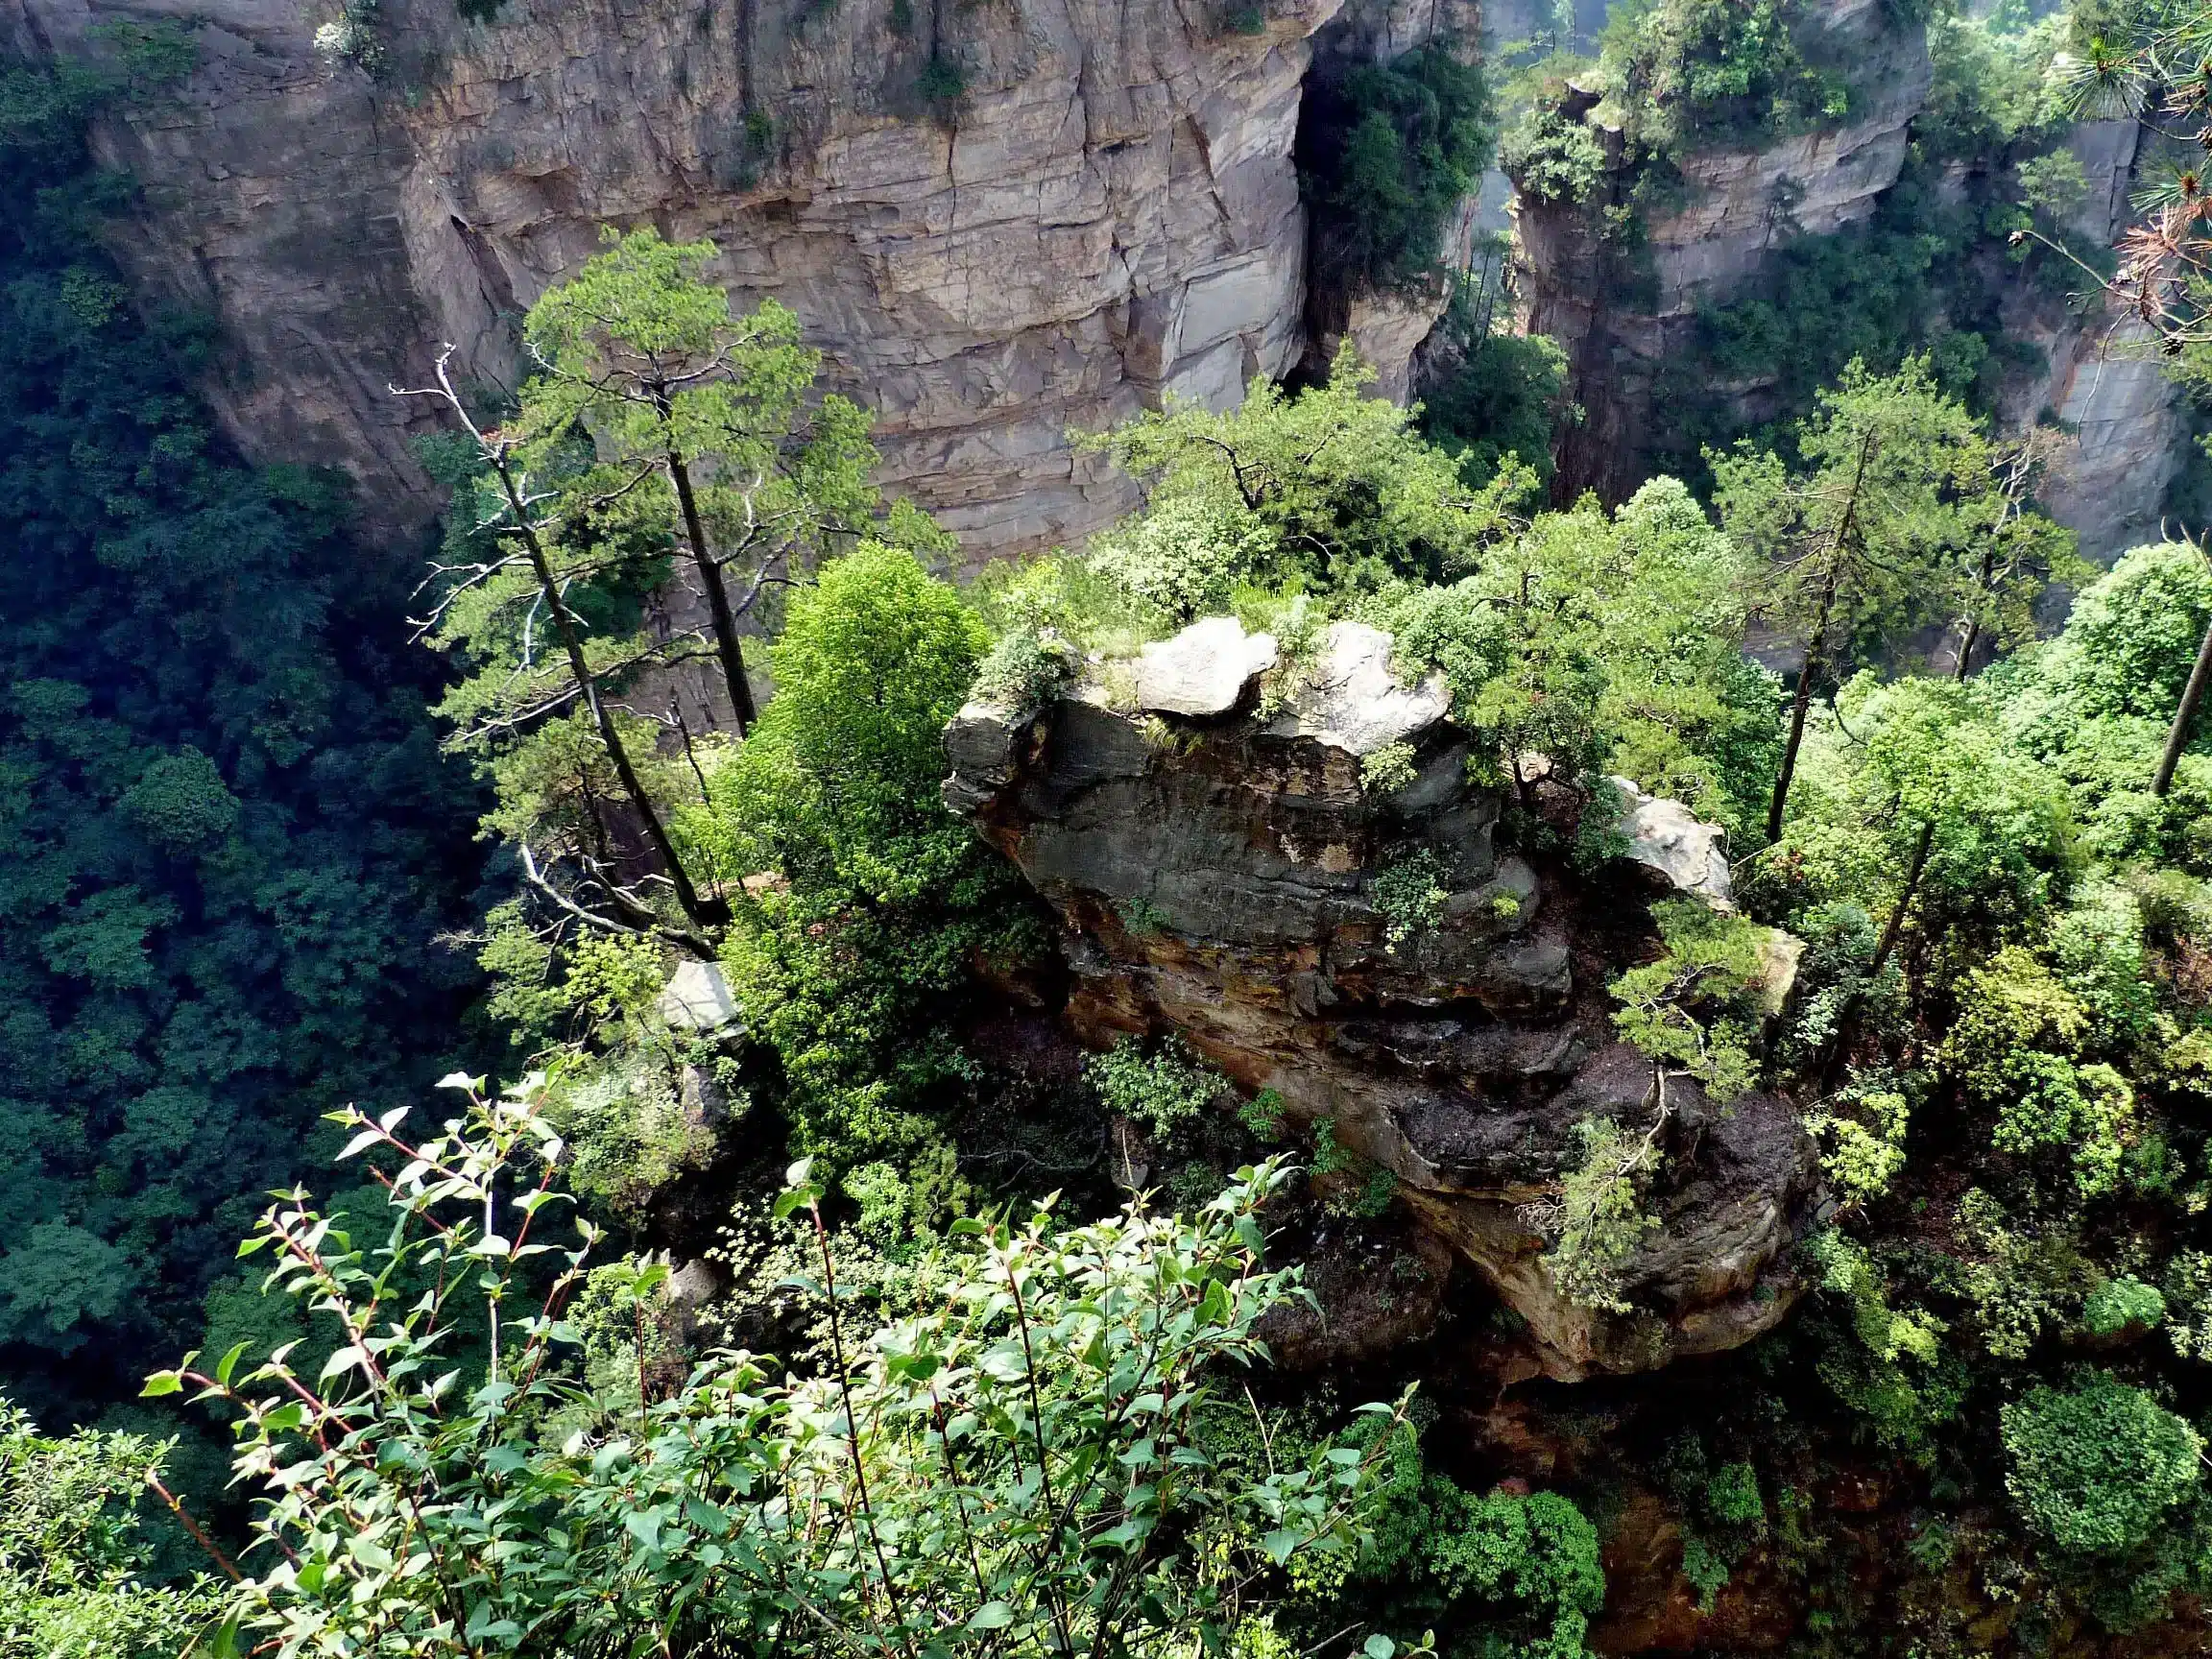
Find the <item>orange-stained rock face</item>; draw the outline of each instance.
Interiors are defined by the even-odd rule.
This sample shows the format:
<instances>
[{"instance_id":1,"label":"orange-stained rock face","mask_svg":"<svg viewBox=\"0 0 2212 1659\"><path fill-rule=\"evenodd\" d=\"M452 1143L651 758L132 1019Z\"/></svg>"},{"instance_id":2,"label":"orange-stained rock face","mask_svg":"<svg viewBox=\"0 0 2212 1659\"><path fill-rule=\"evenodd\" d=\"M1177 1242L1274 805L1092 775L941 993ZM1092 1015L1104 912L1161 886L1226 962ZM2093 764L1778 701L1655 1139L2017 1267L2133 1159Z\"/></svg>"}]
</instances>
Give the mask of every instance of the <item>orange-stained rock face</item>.
<instances>
[{"instance_id":1,"label":"orange-stained rock face","mask_svg":"<svg viewBox=\"0 0 2212 1659\"><path fill-rule=\"evenodd\" d=\"M1600 1313L1561 1296L1543 1259L1545 1240L1522 1208L1551 1193L1580 1152L1576 1124L1596 1116L1641 1127L1657 1116L1650 1065L1612 1038L1605 979L1653 947L1648 902L1659 892L1700 891L1708 865L1680 856L1687 816L1630 804L1630 855L1583 877L1553 854L1516 850L1501 840L1503 795L1468 781L1468 738L1451 722L1441 682L1405 687L1390 671L1388 636L1341 622L1287 696L1271 694L1255 668L1224 713L1194 720L1145 708L1125 675L1094 672L1094 684L1033 712L971 706L950 728L947 801L1015 862L1062 917L1074 985L1067 1014L1078 1036L1100 1046L1120 1032L1177 1032L1246 1090L1275 1089L1297 1120L1332 1119L1341 1142L1392 1171L1409 1213L1478 1269L1524 1321L1544 1370L1558 1378L1646 1368L1735 1346L1778 1322L1799 1289L1785 1256L1815 1192L1813 1152L1789 1103L1756 1094L1718 1107L1690 1083L1670 1081L1665 1166L1651 1198L1663 1224L1627 1270L1633 1313ZM1414 853L1427 855L1445 893L1435 926L1393 946L1376 878ZM1413 752L1412 779L1385 795L1362 787L1361 758L1400 742ZM1199 624L1178 645L1249 652L1219 622ZM1665 845L1637 840L1639 814L1663 826ZM1565 790L1547 782L1539 808L1565 808ZM1126 709L1110 706L1107 684L1121 686Z\"/></svg>"}]
</instances>

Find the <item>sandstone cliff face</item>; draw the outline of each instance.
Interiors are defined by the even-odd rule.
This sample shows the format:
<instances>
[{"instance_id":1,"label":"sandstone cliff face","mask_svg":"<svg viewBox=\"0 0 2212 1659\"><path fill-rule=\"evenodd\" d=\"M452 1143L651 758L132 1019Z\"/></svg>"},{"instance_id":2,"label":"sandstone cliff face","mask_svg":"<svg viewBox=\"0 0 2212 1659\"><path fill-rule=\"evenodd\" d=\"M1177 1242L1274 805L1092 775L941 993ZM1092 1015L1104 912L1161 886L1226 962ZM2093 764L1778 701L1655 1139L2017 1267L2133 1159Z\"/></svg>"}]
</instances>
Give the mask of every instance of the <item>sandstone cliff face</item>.
<instances>
[{"instance_id":1,"label":"sandstone cliff face","mask_svg":"<svg viewBox=\"0 0 2212 1659\"><path fill-rule=\"evenodd\" d=\"M2077 532L2083 556L2106 563L2135 544L2158 539L2161 506L2181 462L2188 423L2177 387L2166 374L2141 325L2118 317L2109 307L2077 308L2048 302L2017 305L2008 326L2045 351L2047 371L2011 390L2002 413L2008 424L2019 429L2053 415L2073 432L2052 459L2042 499L2055 517ZM2142 165L2151 160L2137 123L2118 120L2084 123L2072 133L2069 145L2090 187L2069 228L2078 247L2111 247L2133 216L2129 199Z\"/></svg>"},{"instance_id":2,"label":"sandstone cliff face","mask_svg":"<svg viewBox=\"0 0 2212 1659\"><path fill-rule=\"evenodd\" d=\"M1895 183L1905 160L1911 121L1925 99L1933 72L1921 25L1896 25L1878 0L1834 0L1819 11L1808 53L1845 66L1853 86L1849 115L1841 125L1800 133L1756 149L1719 147L1694 151L1678 161L1686 183L1679 205L1646 214L1647 238L1632 301L1621 252L1599 234L1602 203L1563 205L1526 201L1520 207L1521 281L1528 331L1556 337L1571 362L1570 396L1588 416L1561 437L1555 497L1568 502L1589 488L1621 499L1642 480L1642 455L1660 413L1652 408L1653 380L1666 357L1687 347L1699 306L1723 302L1793 228L1807 234L1828 234L1870 216L1881 194ZM1617 170L1611 189L1622 200L1632 180ZM1619 156L1619 133L1601 133Z\"/></svg>"},{"instance_id":3,"label":"sandstone cliff face","mask_svg":"<svg viewBox=\"0 0 2212 1659\"><path fill-rule=\"evenodd\" d=\"M1389 1169L1413 1214L1472 1262L1525 1321L1537 1365L1559 1379L1638 1370L1738 1344L1780 1320L1798 1290L1785 1253L1814 1191L1814 1160L1791 1107L1757 1094L1719 1108L1683 1081L1670 1081L1664 1171L1651 1201L1663 1223L1624 1276L1636 1311L1617 1317L1573 1303L1553 1284L1530 1213L1579 1157L1576 1124L1596 1116L1642 1128L1656 1117L1650 1065L1612 1038L1603 981L1650 945L1652 894L1685 890L1726 902L1726 864L1714 832L1671 803L1635 799L1623 824L1630 854L1585 878L1553 858L1501 844L1501 795L1471 785L1441 680L1407 688L1392 673L1387 635L1337 623L1314 663L1294 673L1280 709L1262 707L1275 642L1218 618L1094 675L1084 688L1035 712L971 706L950 729L948 800L1013 860L1066 922L1077 1035L1101 1046L1117 1032L1177 1031L1246 1089L1273 1088L1297 1120L1333 1119L1340 1142ZM1432 854L1451 892L1435 929L1391 946L1376 878L1415 848ZM1362 785L1362 759L1400 742L1413 752L1414 779L1385 795Z\"/></svg>"},{"instance_id":4,"label":"sandstone cliff face","mask_svg":"<svg viewBox=\"0 0 2212 1659\"><path fill-rule=\"evenodd\" d=\"M1128 482L1071 453L1066 431L1108 425L1169 390L1220 405L1300 356L1306 227L1290 154L1311 37L1343 0L1274 0L1240 16L1204 0L998 0L979 6L878 0L506 0L489 24L464 21L448 0L383 0L372 26L384 56L377 78L322 61L311 42L337 0L0 0L0 29L19 50L74 50L100 18L167 14L196 18L203 64L178 97L108 127L101 146L146 187L120 252L153 290L214 310L236 346L216 404L251 455L345 466L389 522L419 521L434 506L405 441L429 416L388 396L387 384L418 377L440 340L457 344L467 374L511 384L514 317L593 251L600 226L645 224L720 244L719 275L742 301L772 295L789 304L829 356L832 382L878 412L886 482L938 514L975 559L1081 536L1129 505ZM1362 28L1384 45L1435 21L1411 3L1364 8ZM966 79L963 97L930 106L920 79L932 49Z\"/></svg>"}]
</instances>

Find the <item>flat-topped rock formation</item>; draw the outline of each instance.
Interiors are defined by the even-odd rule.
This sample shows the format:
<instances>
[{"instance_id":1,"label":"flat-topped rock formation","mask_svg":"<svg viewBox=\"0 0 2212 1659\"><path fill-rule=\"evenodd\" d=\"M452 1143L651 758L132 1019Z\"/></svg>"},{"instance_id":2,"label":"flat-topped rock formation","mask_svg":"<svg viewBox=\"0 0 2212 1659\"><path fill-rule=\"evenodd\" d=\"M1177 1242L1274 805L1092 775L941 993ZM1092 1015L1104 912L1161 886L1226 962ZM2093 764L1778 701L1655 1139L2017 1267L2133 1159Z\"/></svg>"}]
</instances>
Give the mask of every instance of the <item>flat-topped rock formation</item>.
<instances>
[{"instance_id":1,"label":"flat-topped rock formation","mask_svg":"<svg viewBox=\"0 0 2212 1659\"><path fill-rule=\"evenodd\" d=\"M1789 1103L1758 1093L1717 1106L1693 1084L1670 1081L1664 1166L1648 1200L1662 1223L1623 1276L1634 1311L1621 1316L1580 1306L1559 1293L1527 1207L1552 1194L1580 1155L1579 1122L1594 1116L1645 1126L1654 1115L1651 1065L1614 1038L1605 980L1655 948L1649 902L1671 892L1729 902L1721 836L1674 803L1626 793L1621 827L1626 853L1584 876L1557 852L1512 844L1505 795L1469 781L1470 737L1454 725L1442 677L1406 683L1392 662L1389 636L1358 623L1334 623L1309 662L1283 662L1276 641L1214 617L1124 663L1094 664L1082 682L1039 709L969 706L949 729L947 801L1017 864L1066 923L1076 1034L1100 1046L1121 1032L1178 1033L1246 1090L1275 1089L1296 1121L1332 1120L1338 1142L1390 1170L1410 1212L1473 1263L1525 1321L1538 1364L1558 1378L1637 1370L1739 1344L1779 1321L1798 1291L1787 1252L1815 1187L1814 1153ZM1392 942L1385 872L1421 854L1444 895L1432 925ZM1393 744L1411 767L1365 764Z\"/></svg>"}]
</instances>

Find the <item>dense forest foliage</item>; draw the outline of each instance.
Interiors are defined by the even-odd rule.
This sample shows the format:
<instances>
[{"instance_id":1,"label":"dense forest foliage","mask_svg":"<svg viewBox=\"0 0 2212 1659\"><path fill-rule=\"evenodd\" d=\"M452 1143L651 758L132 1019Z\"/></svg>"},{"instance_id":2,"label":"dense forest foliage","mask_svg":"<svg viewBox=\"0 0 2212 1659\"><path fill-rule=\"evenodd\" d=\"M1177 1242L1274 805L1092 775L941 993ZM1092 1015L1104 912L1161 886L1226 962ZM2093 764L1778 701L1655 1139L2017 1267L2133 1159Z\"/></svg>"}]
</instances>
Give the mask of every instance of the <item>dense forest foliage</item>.
<instances>
[{"instance_id":1,"label":"dense forest foliage","mask_svg":"<svg viewBox=\"0 0 2212 1659\"><path fill-rule=\"evenodd\" d=\"M262 1193L317 1165L330 1143L320 1115L352 1101L402 1101L453 1058L474 965L439 939L472 917L471 779L442 756L427 706L437 666L407 645L401 614L414 571L348 539L345 488L306 473L249 469L226 454L192 389L213 343L192 318L141 314L96 243L97 219L129 184L94 172L83 152L82 123L101 99L156 93L190 49L170 34L119 36L112 68L39 73L11 66L0 88L0 517L12 554L0 612L4 933L0 949L0 1142L10 1200L0 1223L0 1356L19 1403L63 1420L128 1392L149 1348L195 1338Z\"/></svg>"},{"instance_id":2,"label":"dense forest foliage","mask_svg":"<svg viewBox=\"0 0 2212 1659\"><path fill-rule=\"evenodd\" d=\"M1755 432L1681 397L1683 467L1618 502L1539 506L1561 368L1486 301L1455 317L1460 376L1422 417L1374 397L1350 348L1313 386L1254 385L1233 413L1172 405L1084 440L1141 486L1142 506L1085 545L952 582L952 539L876 486L867 411L830 394L790 311L732 309L702 245L618 231L522 320L531 374L495 411L438 371L415 396L446 428L424 452L453 497L423 588L349 537L342 488L229 459L192 395L207 334L132 304L93 234L126 185L88 167L82 127L103 99L158 96L182 42L118 36L102 69L10 66L0 85L6 273L0 440L20 575L6 595L5 1143L15 1199L0 1225L0 1654L1223 1654L1583 1659L1635 1493L1656 1494L1689 1596L1705 1610L1753 1574L1793 1611L1786 1650L1814 1656L2085 1651L2162 1626L2192 1643L2211 1586L2212 1014L2212 559L2169 541L2092 570L2032 501L2021 437L1993 431L1975 273L2065 188L2045 73L2068 29L2099 76L2147 85L2172 38L2085 12L2047 24L1936 18L1940 87L1914 166L1971 147L2017 215L1904 182L1860 230L1783 244L1760 291L1705 319L1702 351L1786 371L1785 397ZM1646 954L1609 978L1613 1026L1651 1069L1725 1103L1759 1087L1797 1103L1826 1186L1792 1264L1805 1295L1779 1329L1695 1373L1527 1395L1567 1455L1507 1479L1439 1425L1496 1407L1449 1354L1294 1380L1271 1371L1263 1323L1304 1293L1269 1238L1294 1213L1373 1223L1402 1203L1393 1181L1166 1040L1034 1067L1019 1028L1061 974L1051 921L1006 863L942 805L945 725L968 702L1033 709L1143 645L1222 613L1274 636L1279 697L1336 620L1387 630L1401 680L1438 675L1505 845L1586 870L1606 857L1624 778L1727 829L1737 907L1661 902ZM1341 82L1304 142L1351 284L1412 283L1492 138L1483 80L1431 52ZM1786 6L1664 0L1618 13L1598 58L1651 180L1689 145L1800 131L1849 106L1848 78L1800 48ZM1626 1312L1664 1152L1595 1116L1548 1209L1542 1272L1574 1303ZM2189 216L2152 275L2184 373L2204 355ZM1537 101L1507 141L1525 182L1571 193L1588 158ZM1434 926L1443 891L1411 854L1375 880L1394 949ZM1118 1121L1159 1149L1149 1196L1116 1190L1100 1153ZM1805 945L1788 1004L1758 1000L1767 927ZM234 1433L234 1489L205 1479L209 1424ZM667 694L685 675L727 715L700 730Z\"/></svg>"}]
</instances>

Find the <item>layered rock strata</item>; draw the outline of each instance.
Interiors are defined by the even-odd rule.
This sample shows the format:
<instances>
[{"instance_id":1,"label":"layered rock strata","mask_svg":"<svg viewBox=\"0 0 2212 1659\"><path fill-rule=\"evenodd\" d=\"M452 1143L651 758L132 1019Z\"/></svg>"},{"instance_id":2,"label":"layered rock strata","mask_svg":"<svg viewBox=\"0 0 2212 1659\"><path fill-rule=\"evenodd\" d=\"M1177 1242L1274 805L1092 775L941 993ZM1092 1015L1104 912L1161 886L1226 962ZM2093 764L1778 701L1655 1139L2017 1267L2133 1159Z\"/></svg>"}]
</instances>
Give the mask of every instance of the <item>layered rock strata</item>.
<instances>
[{"instance_id":1,"label":"layered rock strata","mask_svg":"<svg viewBox=\"0 0 2212 1659\"><path fill-rule=\"evenodd\" d=\"M716 274L740 301L781 299L828 355L830 381L877 411L885 482L937 514L975 559L1081 537L1129 506L1133 487L1069 445L1067 431L1107 426L1169 392L1223 406L1256 374L1279 374L1301 356L1306 226L1291 153L1311 36L1343 0L1273 0L1245 9L1141 0L1009 0L989 7L888 1L505 0L472 22L448 0L352 0L375 70L318 55L316 31L341 17L340 0L0 0L0 40L33 54L99 50L86 31L101 20L189 16L200 67L171 98L125 112L98 133L105 160L131 169L145 188L117 248L153 292L217 315L234 348L213 401L231 435L255 458L340 465L365 483L368 506L395 523L419 521L439 506L406 442L435 418L387 390L418 379L442 340L457 344L464 374L490 390L515 381L514 318L593 252L603 224L718 242ZM1374 27L1384 43L1415 23L1383 6Z\"/></svg>"},{"instance_id":2,"label":"layered rock strata","mask_svg":"<svg viewBox=\"0 0 2212 1659\"><path fill-rule=\"evenodd\" d=\"M1335 623L1313 662L1281 664L1275 642L1214 618L1132 662L1096 664L1079 687L1037 710L970 706L950 728L947 801L1017 864L1066 923L1076 1034L1100 1046L1119 1032L1178 1033L1246 1090L1274 1089L1297 1120L1331 1119L1340 1142L1393 1172L1401 1197L1426 1228L1471 1262L1526 1322L1536 1363L1555 1378L1633 1371L1736 1345L1778 1321L1798 1290L1786 1252L1815 1188L1815 1163L1792 1108L1762 1094L1716 1106L1692 1084L1670 1081L1663 1171L1649 1199L1661 1224L1623 1275L1634 1311L1614 1315L1571 1302L1553 1283L1534 1211L1578 1160L1585 1118L1646 1127L1655 1116L1651 1066L1612 1037L1604 980L1652 946L1651 898L1684 890L1725 904L1726 866L1714 832L1673 804L1631 796L1622 826L1628 855L1581 878L1556 856L1514 847L1501 832L1506 801L1468 780L1469 738L1455 726L1441 679L1401 684L1383 633ZM1419 853L1447 891L1436 926L1391 944L1387 873ZM1383 751L1412 765L1381 789L1364 781Z\"/></svg>"}]
</instances>

